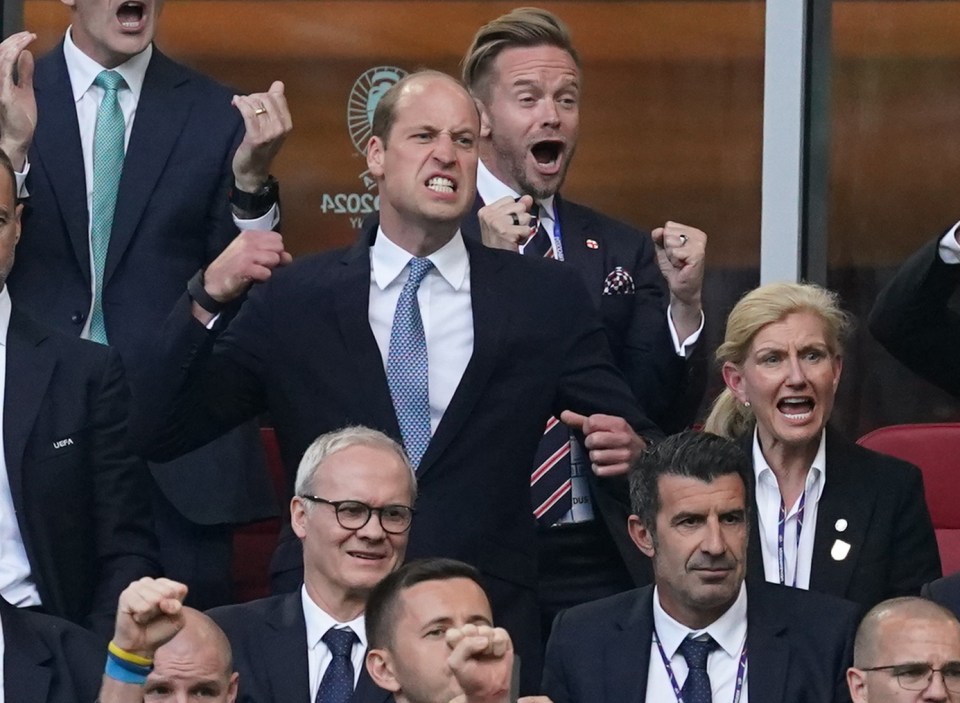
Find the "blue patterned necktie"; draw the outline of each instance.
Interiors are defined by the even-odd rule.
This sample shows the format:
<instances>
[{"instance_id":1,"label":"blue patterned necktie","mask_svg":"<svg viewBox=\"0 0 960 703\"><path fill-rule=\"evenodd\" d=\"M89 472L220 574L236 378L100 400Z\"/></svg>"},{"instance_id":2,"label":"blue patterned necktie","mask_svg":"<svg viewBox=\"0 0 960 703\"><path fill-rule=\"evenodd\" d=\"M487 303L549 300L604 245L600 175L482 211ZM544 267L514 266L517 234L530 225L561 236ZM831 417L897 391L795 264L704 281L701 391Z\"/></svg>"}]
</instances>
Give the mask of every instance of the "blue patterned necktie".
<instances>
[{"instance_id":1,"label":"blue patterned necktie","mask_svg":"<svg viewBox=\"0 0 960 703\"><path fill-rule=\"evenodd\" d=\"M93 186L91 224L92 275L94 280L94 298L90 321L90 339L103 344L108 344L102 305L103 279L114 215L119 183L124 159L125 123L117 96L118 90L127 84L117 71L103 70L95 79L94 84L102 88L104 92L97 114L93 148Z\"/></svg>"},{"instance_id":2,"label":"blue patterned necktie","mask_svg":"<svg viewBox=\"0 0 960 703\"><path fill-rule=\"evenodd\" d=\"M340 629L331 627L321 638L330 650L332 654L332 659L325 672L318 688L315 703L348 703L354 694L354 673L351 659L352 647L359 640L352 629Z\"/></svg>"},{"instance_id":3,"label":"blue patterned necktie","mask_svg":"<svg viewBox=\"0 0 960 703\"><path fill-rule=\"evenodd\" d=\"M417 293L423 279L434 266L430 259L415 257L409 261L409 275L399 297L392 326L387 361L387 378L392 401L406 451L413 467L417 468L429 444L431 436L428 382L428 360L425 336Z\"/></svg>"},{"instance_id":4,"label":"blue patterned necktie","mask_svg":"<svg viewBox=\"0 0 960 703\"><path fill-rule=\"evenodd\" d=\"M712 703L712 690L707 668L707 660L710 653L718 647L717 642L708 636L705 640L697 640L688 638L683 640L679 647L679 651L686 661L689 669L687 677L682 687L681 692L684 703Z\"/></svg>"}]
</instances>

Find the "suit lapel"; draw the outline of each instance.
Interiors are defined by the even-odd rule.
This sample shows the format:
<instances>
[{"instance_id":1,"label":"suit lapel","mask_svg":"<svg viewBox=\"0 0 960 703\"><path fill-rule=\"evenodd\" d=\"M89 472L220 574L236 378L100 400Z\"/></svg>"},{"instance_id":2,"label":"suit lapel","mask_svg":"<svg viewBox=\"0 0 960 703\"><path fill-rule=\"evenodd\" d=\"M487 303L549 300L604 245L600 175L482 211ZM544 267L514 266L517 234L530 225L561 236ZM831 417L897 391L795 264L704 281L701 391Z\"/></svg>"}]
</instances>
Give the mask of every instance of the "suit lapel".
<instances>
[{"instance_id":1,"label":"suit lapel","mask_svg":"<svg viewBox=\"0 0 960 703\"><path fill-rule=\"evenodd\" d=\"M379 224L379 218L371 218L367 229L356 244L343 256L340 279L334 287L335 309L344 348L348 350L354 365L352 376L359 389L355 396L358 402L354 415L358 417L373 416L387 433L397 438L401 436L390 394L382 357L369 323L369 294L371 277L369 248L376 235Z\"/></svg>"},{"instance_id":2,"label":"suit lapel","mask_svg":"<svg viewBox=\"0 0 960 703\"><path fill-rule=\"evenodd\" d=\"M475 198L473 206L469 213L463 219L461 223L461 231L464 237L472 240L478 243L482 241L480 230L478 214L479 209L485 205L478 192Z\"/></svg>"},{"instance_id":3,"label":"suit lapel","mask_svg":"<svg viewBox=\"0 0 960 703\"><path fill-rule=\"evenodd\" d=\"M276 608L268 619L269 628L262 644L262 651L268 654L272 661L281 665L268 667L271 698L277 701L309 701L309 680L306 633L306 628L301 599L301 591L298 589L279 600Z\"/></svg>"},{"instance_id":4,"label":"suit lapel","mask_svg":"<svg viewBox=\"0 0 960 703\"><path fill-rule=\"evenodd\" d=\"M51 679L51 672L49 666L54 656L40 638L26 626L21 613L4 601L0 605L4 642L3 666L4 676L3 692L7 701L47 701Z\"/></svg>"},{"instance_id":5,"label":"suit lapel","mask_svg":"<svg viewBox=\"0 0 960 703\"><path fill-rule=\"evenodd\" d=\"M6 343L6 365L3 422L3 434L4 452L14 505L20 513L23 508L22 468L25 449L56 364L56 355L52 345L42 343L47 336L46 332L30 319L13 308Z\"/></svg>"},{"instance_id":6,"label":"suit lapel","mask_svg":"<svg viewBox=\"0 0 960 703\"><path fill-rule=\"evenodd\" d=\"M164 170L185 122L193 106L193 100L189 90L178 89L189 82L189 77L184 71L155 49L145 76L122 172L109 248L104 273L104 283L109 281L130 242L154 191L157 182Z\"/></svg>"},{"instance_id":7,"label":"suit lapel","mask_svg":"<svg viewBox=\"0 0 960 703\"><path fill-rule=\"evenodd\" d=\"M473 352L465 371L419 466L418 476L424 475L442 454L445 449L464 427L485 387L500 355L500 340L505 318L509 316L509 305L502 295L502 288L497 281L497 275L501 265L495 253L488 250L481 244L464 238L470 262L471 305L473 314L474 336Z\"/></svg>"},{"instance_id":8,"label":"suit lapel","mask_svg":"<svg viewBox=\"0 0 960 703\"><path fill-rule=\"evenodd\" d=\"M763 593L768 584L762 584L752 589L748 583L748 632L747 636L748 658L747 678L749 699L757 701L784 701L784 692L789 662L789 647L786 638L787 626L778 610L769 603Z\"/></svg>"},{"instance_id":9,"label":"suit lapel","mask_svg":"<svg viewBox=\"0 0 960 703\"><path fill-rule=\"evenodd\" d=\"M87 282L90 283L88 233L89 223L87 206L84 164L75 104L61 44L47 56L38 62L35 80L35 92L39 121L33 144L33 150L43 165L43 171L48 178L80 268Z\"/></svg>"},{"instance_id":10,"label":"suit lapel","mask_svg":"<svg viewBox=\"0 0 960 703\"><path fill-rule=\"evenodd\" d=\"M633 606L618 624L618 629L613 636L603 643L604 653L603 691L605 701L629 703L645 703L653 628L653 586L649 585L636 591L637 596Z\"/></svg>"},{"instance_id":11,"label":"suit lapel","mask_svg":"<svg viewBox=\"0 0 960 703\"><path fill-rule=\"evenodd\" d=\"M836 433L827 429L827 447L828 467L825 486L818 505L818 513L811 570L811 590L844 596L847 592L858 562L867 533L869 519L875 503L875 493L860 483L854 484L850 479L852 473L843 469L856 459L850 455L849 443ZM842 531L837 530L838 523L846 528Z\"/></svg>"},{"instance_id":12,"label":"suit lapel","mask_svg":"<svg viewBox=\"0 0 960 703\"><path fill-rule=\"evenodd\" d=\"M585 281L590 282L590 293L596 305L599 301L603 286L597 287L596 281L604 281L609 271L604 271L604 265L607 258L604 249L603 232L590 232L586 221L578 217L573 207L557 193L554 203L560 228L564 260L574 264L581 273ZM594 244L589 246L588 241Z\"/></svg>"}]
</instances>

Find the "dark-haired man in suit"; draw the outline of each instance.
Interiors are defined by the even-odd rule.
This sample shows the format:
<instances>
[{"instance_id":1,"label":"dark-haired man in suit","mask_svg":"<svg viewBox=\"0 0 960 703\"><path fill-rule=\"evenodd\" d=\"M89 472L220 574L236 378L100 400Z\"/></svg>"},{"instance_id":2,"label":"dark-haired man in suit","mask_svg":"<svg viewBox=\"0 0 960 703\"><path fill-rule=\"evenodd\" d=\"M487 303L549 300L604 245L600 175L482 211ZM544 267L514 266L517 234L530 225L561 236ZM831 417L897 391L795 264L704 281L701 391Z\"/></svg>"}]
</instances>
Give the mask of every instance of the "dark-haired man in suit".
<instances>
[{"instance_id":1,"label":"dark-haired man in suit","mask_svg":"<svg viewBox=\"0 0 960 703\"><path fill-rule=\"evenodd\" d=\"M351 423L374 427L403 442L417 473L421 491L408 551L413 555L455 557L480 568L498 621L509 631L524 661L524 690L535 691L541 650L536 602L536 553L530 503L529 469L546 420L552 413L583 429L595 471L605 476L623 473L648 438L660 433L641 411L613 365L601 325L574 271L540 260L529 260L463 239L458 224L474 200L479 122L474 102L460 84L445 74L424 71L404 79L382 97L375 111L366 162L380 187L381 217L354 248L308 257L271 272L284 259L282 245L241 239L208 268L203 291L178 303L156 347L155 372L141 381L152 405L138 409L138 431L158 459L187 449L269 407L289 472L315 436ZM254 288L231 325L215 340L204 326L218 306L268 276L271 280ZM291 590L300 584L300 544L282 536L272 567ZM157 423L158 409L168 415Z\"/></svg>"},{"instance_id":2,"label":"dark-haired man in suit","mask_svg":"<svg viewBox=\"0 0 960 703\"><path fill-rule=\"evenodd\" d=\"M139 364L142 341L158 326L189 281L237 236L237 228L270 229L276 224L276 184L269 176L270 161L291 124L280 82L258 95L234 96L229 89L165 56L153 43L164 0L65 0L72 22L61 44L35 63L27 48L36 35L22 31L0 44L0 145L10 156L22 185L24 237L10 284L18 302L34 319L62 332L109 344L118 350L130 374ZM168 465L151 467L157 489L152 494L165 573L191 585L190 602L203 608L230 601L231 524L274 515L276 509L255 424L249 423L226 437Z\"/></svg>"},{"instance_id":3,"label":"dark-haired man in suit","mask_svg":"<svg viewBox=\"0 0 960 703\"><path fill-rule=\"evenodd\" d=\"M733 442L707 433L687 431L667 438L639 459L630 476L632 508L628 531L639 549L652 559L656 584L572 608L558 616L547 649L543 690L555 703L630 703L636 701L747 701L788 703L850 701L844 674L851 662L858 607L837 598L766 583L744 582L751 501L748 495L749 460Z\"/></svg>"}]
</instances>

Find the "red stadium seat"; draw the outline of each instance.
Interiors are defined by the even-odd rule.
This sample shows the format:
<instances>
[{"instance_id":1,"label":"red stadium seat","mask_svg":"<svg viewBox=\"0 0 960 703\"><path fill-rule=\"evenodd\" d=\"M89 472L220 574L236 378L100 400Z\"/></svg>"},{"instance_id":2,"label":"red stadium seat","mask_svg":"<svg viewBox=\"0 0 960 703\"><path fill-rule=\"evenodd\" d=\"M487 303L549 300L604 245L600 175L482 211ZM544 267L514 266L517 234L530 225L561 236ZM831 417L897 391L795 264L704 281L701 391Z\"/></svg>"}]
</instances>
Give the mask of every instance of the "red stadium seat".
<instances>
[{"instance_id":1,"label":"red stadium seat","mask_svg":"<svg viewBox=\"0 0 960 703\"><path fill-rule=\"evenodd\" d=\"M857 443L867 448L900 458L918 466L922 471L927 504L935 527L944 575L960 571L960 423L931 423L898 425L879 428L861 437Z\"/></svg>"},{"instance_id":2,"label":"red stadium seat","mask_svg":"<svg viewBox=\"0 0 960 703\"><path fill-rule=\"evenodd\" d=\"M248 524L235 530L233 541L233 594L235 602L244 602L269 595L269 564L276 545L281 523L280 519L274 518ZM278 500L282 503L286 495L284 470L275 434L273 428L261 428L261 438L264 447L268 468Z\"/></svg>"}]
</instances>

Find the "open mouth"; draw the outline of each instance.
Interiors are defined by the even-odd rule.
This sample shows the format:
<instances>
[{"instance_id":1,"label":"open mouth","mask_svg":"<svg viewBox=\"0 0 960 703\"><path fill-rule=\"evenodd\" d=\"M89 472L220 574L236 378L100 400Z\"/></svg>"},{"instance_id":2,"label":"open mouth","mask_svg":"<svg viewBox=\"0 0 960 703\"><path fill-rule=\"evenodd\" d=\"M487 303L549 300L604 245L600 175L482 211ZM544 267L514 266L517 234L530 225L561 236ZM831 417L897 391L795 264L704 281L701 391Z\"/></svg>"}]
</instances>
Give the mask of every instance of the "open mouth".
<instances>
[{"instance_id":1,"label":"open mouth","mask_svg":"<svg viewBox=\"0 0 960 703\"><path fill-rule=\"evenodd\" d=\"M357 558L362 560L377 561L384 559L384 555L377 553L361 551L348 551L348 554L352 557Z\"/></svg>"},{"instance_id":2,"label":"open mouth","mask_svg":"<svg viewBox=\"0 0 960 703\"><path fill-rule=\"evenodd\" d=\"M431 177L426 183L427 188L437 193L452 194L456 192L457 188L456 183L451 179L444 177Z\"/></svg>"},{"instance_id":3,"label":"open mouth","mask_svg":"<svg viewBox=\"0 0 960 703\"><path fill-rule=\"evenodd\" d=\"M117 11L117 17L121 25L125 29L136 29L140 28L144 20L145 14L145 8L143 3L135 0L131 0L121 4Z\"/></svg>"},{"instance_id":4,"label":"open mouth","mask_svg":"<svg viewBox=\"0 0 960 703\"><path fill-rule=\"evenodd\" d=\"M564 145L562 141L556 140L543 140L534 144L531 148L531 153L538 165L545 168L553 168L557 166L564 149Z\"/></svg>"},{"instance_id":5,"label":"open mouth","mask_svg":"<svg viewBox=\"0 0 960 703\"><path fill-rule=\"evenodd\" d=\"M778 411L788 419L796 421L803 421L809 419L812 415L815 405L814 399L807 397L788 397L780 400L777 404Z\"/></svg>"}]
</instances>

